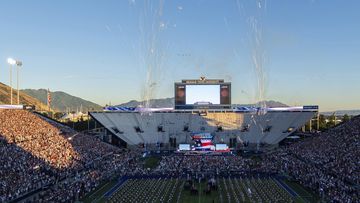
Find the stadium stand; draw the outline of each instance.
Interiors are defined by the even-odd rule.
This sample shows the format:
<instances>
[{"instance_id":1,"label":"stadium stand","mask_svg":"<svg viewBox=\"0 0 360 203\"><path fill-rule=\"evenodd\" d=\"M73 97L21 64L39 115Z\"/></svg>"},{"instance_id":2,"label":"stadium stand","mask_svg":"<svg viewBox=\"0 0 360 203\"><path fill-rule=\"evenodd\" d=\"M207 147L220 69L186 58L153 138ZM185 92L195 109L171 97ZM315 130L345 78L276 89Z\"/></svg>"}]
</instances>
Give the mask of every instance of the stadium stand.
<instances>
[{"instance_id":1,"label":"stadium stand","mask_svg":"<svg viewBox=\"0 0 360 203\"><path fill-rule=\"evenodd\" d=\"M90 112L90 115L116 136L128 143L128 145L136 145L144 143L149 144L164 143L168 143L170 138L176 138L177 143L191 143L192 141L188 137L191 132L207 132L215 135L216 139L225 143L230 143L230 139L236 136L241 142L254 143L263 143L271 145L275 145L295 131L287 131L290 127L294 130L303 125L314 116L315 112L307 111L291 111L269 112L263 115L259 115L255 112L235 112L209 111L202 115L198 112L155 112L151 113L131 112L111 112L105 111L103 112ZM159 124L163 127L163 132L158 131ZM118 133L113 130L115 128L124 133ZM183 131L186 126L188 131Z\"/></svg>"},{"instance_id":2,"label":"stadium stand","mask_svg":"<svg viewBox=\"0 0 360 203\"><path fill-rule=\"evenodd\" d=\"M341 202L360 202L359 182L360 170L360 116L358 116L347 122L318 135L308 138L303 141L281 148L276 152L264 157L264 168L275 170L281 170L288 173L304 185L315 191L320 195L324 197L329 197L328 201Z\"/></svg>"},{"instance_id":3,"label":"stadium stand","mask_svg":"<svg viewBox=\"0 0 360 203\"><path fill-rule=\"evenodd\" d=\"M0 110L0 136L4 141L0 148L1 153L0 166L0 202L15 200L33 191L45 188L37 197L37 201L73 201L93 189L103 180L117 173L131 168L128 163L136 154L132 152L122 154L122 150L102 142L93 137L88 136L80 133L76 133L68 128L60 125L55 126L34 114L23 110Z\"/></svg>"},{"instance_id":4,"label":"stadium stand","mask_svg":"<svg viewBox=\"0 0 360 203\"><path fill-rule=\"evenodd\" d=\"M313 135L298 142L278 148L255 159L232 155L212 155L191 156L174 154L167 156L162 156L158 166L153 169L147 169L143 167L142 155L138 149L127 150L118 148L105 143L92 136L76 132L65 126L24 110L0 110L0 202L15 202L24 197L29 197L28 202L73 202L80 199L113 176L131 177L121 185L110 195L109 202L139 202L148 200L158 202L182 202L184 195L192 192L205 193L197 183L193 186L188 181L195 183L207 181L213 177L217 182L216 193L219 202L240 202L245 201L268 202L289 202L293 195L286 186L275 178L278 174L288 176L315 192L327 202L360 202L359 184L360 170L360 115L325 132ZM182 114L177 129L183 131L185 125L198 125L197 118ZM171 125L166 117L160 117L155 122L149 122L155 132L159 124L164 124L164 131L171 130L165 124ZM133 126L129 131L135 132ZM229 118L231 123L234 118ZM275 114L272 119L276 120ZM175 112L172 116L176 117Z\"/></svg>"}]
</instances>

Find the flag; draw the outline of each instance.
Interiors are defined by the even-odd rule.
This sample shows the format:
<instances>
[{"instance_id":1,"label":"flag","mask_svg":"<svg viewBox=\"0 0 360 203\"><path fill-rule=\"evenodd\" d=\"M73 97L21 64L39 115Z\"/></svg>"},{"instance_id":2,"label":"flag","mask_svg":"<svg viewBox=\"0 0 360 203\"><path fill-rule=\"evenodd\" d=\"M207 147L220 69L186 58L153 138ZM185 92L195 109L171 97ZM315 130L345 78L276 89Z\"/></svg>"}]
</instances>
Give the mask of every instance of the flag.
<instances>
[{"instance_id":1,"label":"flag","mask_svg":"<svg viewBox=\"0 0 360 203\"><path fill-rule=\"evenodd\" d=\"M47 95L47 105L50 112L51 106L51 95L49 90L48 88Z\"/></svg>"},{"instance_id":2,"label":"flag","mask_svg":"<svg viewBox=\"0 0 360 203\"><path fill-rule=\"evenodd\" d=\"M201 146L204 147L213 145L212 140L204 139L202 139L201 142Z\"/></svg>"}]
</instances>

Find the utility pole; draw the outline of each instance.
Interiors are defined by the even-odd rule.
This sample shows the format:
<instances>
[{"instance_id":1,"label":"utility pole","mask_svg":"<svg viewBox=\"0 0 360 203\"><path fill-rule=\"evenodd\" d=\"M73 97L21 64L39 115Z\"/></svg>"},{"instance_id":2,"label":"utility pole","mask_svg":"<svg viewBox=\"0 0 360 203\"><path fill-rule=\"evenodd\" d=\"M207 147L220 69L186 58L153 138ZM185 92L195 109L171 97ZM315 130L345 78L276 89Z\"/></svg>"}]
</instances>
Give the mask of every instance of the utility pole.
<instances>
[{"instance_id":1,"label":"utility pole","mask_svg":"<svg viewBox=\"0 0 360 203\"><path fill-rule=\"evenodd\" d=\"M318 111L317 116L317 131L319 131L320 119L319 121L320 117L320 113Z\"/></svg>"},{"instance_id":2,"label":"utility pole","mask_svg":"<svg viewBox=\"0 0 360 203\"><path fill-rule=\"evenodd\" d=\"M12 66L10 63L10 103L12 106L13 102L12 104L13 100L13 96L12 81Z\"/></svg>"},{"instance_id":3,"label":"utility pole","mask_svg":"<svg viewBox=\"0 0 360 203\"><path fill-rule=\"evenodd\" d=\"M19 106L20 102L20 98L19 94L20 96L19 85L19 69L22 65L22 62L20 61L16 61L17 73L17 103Z\"/></svg>"}]
</instances>

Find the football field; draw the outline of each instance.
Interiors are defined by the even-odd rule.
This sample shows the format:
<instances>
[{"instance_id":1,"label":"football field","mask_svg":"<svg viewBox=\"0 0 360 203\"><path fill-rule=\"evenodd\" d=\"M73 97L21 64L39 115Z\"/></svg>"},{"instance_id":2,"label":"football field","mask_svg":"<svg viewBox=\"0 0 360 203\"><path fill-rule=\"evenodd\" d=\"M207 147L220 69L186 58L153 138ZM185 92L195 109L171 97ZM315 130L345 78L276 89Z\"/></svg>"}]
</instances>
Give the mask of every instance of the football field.
<instances>
[{"instance_id":1,"label":"football field","mask_svg":"<svg viewBox=\"0 0 360 203\"><path fill-rule=\"evenodd\" d=\"M129 178L121 181L121 185L114 182L110 182L102 186L96 191L83 200L86 202L158 202L181 203L186 202L190 203L227 202L314 202L301 197L295 189L293 185L305 191L306 190L299 185L294 184L290 186L283 181L278 179L269 177L233 178L216 178L216 187L212 187L209 191L208 181L202 181L201 182L195 181L190 183L186 179L180 178Z\"/></svg>"}]
</instances>

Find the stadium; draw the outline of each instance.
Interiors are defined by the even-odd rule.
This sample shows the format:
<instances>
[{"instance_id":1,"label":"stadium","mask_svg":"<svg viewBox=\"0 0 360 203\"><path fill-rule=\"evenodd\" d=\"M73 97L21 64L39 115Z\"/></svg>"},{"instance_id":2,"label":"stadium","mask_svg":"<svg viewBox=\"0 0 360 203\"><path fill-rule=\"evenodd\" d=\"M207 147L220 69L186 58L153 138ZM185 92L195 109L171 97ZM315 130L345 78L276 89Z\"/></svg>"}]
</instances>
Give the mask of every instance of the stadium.
<instances>
[{"instance_id":1,"label":"stadium","mask_svg":"<svg viewBox=\"0 0 360 203\"><path fill-rule=\"evenodd\" d=\"M302 126L317 114L318 106L284 107L252 107L240 106L232 107L231 100L231 83L227 83L222 80L207 79L203 77L199 80L184 80L180 83L175 83L175 108L147 108L125 107L106 107L105 111L101 112L91 112L90 115L103 126L104 126L114 140L119 140L129 146L138 145L145 145L151 148L157 149L157 145L170 149L178 148L179 144L190 149L194 136L206 136L212 141L211 145L216 144L226 144L225 148L229 147L233 149L245 143L249 146L258 146L259 144L271 146L277 145L280 141L287 137Z\"/></svg>"},{"instance_id":2,"label":"stadium","mask_svg":"<svg viewBox=\"0 0 360 203\"><path fill-rule=\"evenodd\" d=\"M360 203L360 93L360 57L360 1L291 1L243 0L221 1L216 0L178 1L154 0L98 1L13 1L0 1L0 83L0 203L269 203Z\"/></svg>"},{"instance_id":3,"label":"stadium","mask_svg":"<svg viewBox=\"0 0 360 203\"><path fill-rule=\"evenodd\" d=\"M195 85L203 91L210 88L208 82L215 86L216 92L205 94L220 97L215 101L209 101L203 97L195 98L192 103L186 102L186 97L191 97L191 90L186 86L187 93L180 98L173 108L157 108L108 106L102 111L88 112L100 127L91 132L78 132L59 122L26 106L18 105L2 105L0 111L1 171L0 198L1 202L325 202L359 202L359 156L353 156L359 152L360 117L355 117L324 132L312 133L300 141L285 145L278 145L282 140L296 132L307 122L317 114L318 106L288 107L233 107L227 98L222 98L221 85L232 86L222 80L184 80L180 83L175 83L175 96L179 86ZM231 91L224 95L231 97Z\"/></svg>"}]
</instances>

